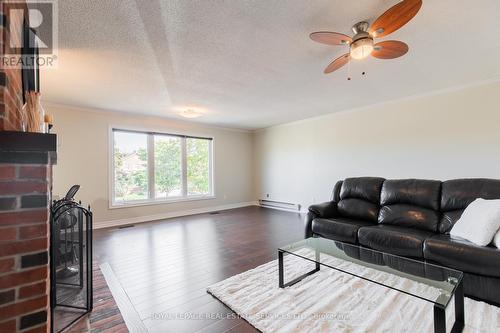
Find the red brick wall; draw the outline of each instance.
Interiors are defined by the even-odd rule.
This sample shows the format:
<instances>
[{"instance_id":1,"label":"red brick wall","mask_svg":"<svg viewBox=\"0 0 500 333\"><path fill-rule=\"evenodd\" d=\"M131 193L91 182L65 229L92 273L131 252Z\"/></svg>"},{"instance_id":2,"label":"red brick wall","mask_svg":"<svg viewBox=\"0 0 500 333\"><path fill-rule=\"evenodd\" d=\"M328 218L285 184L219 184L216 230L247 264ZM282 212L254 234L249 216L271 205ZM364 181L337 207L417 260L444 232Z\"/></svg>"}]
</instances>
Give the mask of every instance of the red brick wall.
<instances>
[{"instance_id":1,"label":"red brick wall","mask_svg":"<svg viewBox=\"0 0 500 333\"><path fill-rule=\"evenodd\" d=\"M23 104L22 79L22 72L21 68L5 68L0 60L0 131L17 131L21 130L20 113ZM0 15L2 15L0 27L0 53L4 51L3 41L8 41L8 38L13 38L16 40L21 41L22 36L18 35L17 31L10 32L9 29L10 24L9 21L8 13L2 13L2 6L0 6ZM20 20L17 24L22 26L22 22Z\"/></svg>"},{"instance_id":2,"label":"red brick wall","mask_svg":"<svg viewBox=\"0 0 500 333\"><path fill-rule=\"evenodd\" d=\"M48 253L49 240L48 207L51 182L51 167L47 165L19 164L0 163L0 332L47 332L48 328L49 307L49 278Z\"/></svg>"},{"instance_id":3,"label":"red brick wall","mask_svg":"<svg viewBox=\"0 0 500 333\"><path fill-rule=\"evenodd\" d=\"M5 147L0 147L0 170L0 332L18 332L29 333L49 331L49 236L48 212L51 183L51 168L49 164L28 164L31 149L24 149L21 153L4 152ZM20 112L22 105L22 68L5 68L0 60L0 131L21 131ZM2 13L0 5L1 22L0 27L0 51L3 52L4 48L1 42L11 38L20 41L22 37L15 31L9 31L11 24L8 13ZM12 139L5 144L12 145L16 139ZM33 160L39 162L36 158L38 153L34 153ZM16 25L22 26L21 20Z\"/></svg>"}]
</instances>

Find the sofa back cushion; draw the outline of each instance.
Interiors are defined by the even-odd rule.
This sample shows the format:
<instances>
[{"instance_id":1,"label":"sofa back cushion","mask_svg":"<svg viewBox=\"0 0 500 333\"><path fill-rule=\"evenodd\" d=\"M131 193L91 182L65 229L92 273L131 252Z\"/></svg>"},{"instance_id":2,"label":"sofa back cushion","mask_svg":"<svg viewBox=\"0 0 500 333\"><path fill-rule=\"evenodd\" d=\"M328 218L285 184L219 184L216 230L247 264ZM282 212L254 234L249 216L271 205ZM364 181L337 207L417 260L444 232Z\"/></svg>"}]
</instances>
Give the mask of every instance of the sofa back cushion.
<instances>
[{"instance_id":1,"label":"sofa back cushion","mask_svg":"<svg viewBox=\"0 0 500 333\"><path fill-rule=\"evenodd\" d=\"M337 205L339 215L348 218L353 218L376 222L379 212L380 194L384 178L368 177L360 177L358 178L348 178L343 181L340 189L339 198Z\"/></svg>"},{"instance_id":2,"label":"sofa back cushion","mask_svg":"<svg viewBox=\"0 0 500 333\"><path fill-rule=\"evenodd\" d=\"M334 186L332 193L331 200L338 203L340 200L340 192L342 187L343 181L341 180L342 181L338 181Z\"/></svg>"},{"instance_id":3,"label":"sofa back cushion","mask_svg":"<svg viewBox=\"0 0 500 333\"><path fill-rule=\"evenodd\" d=\"M383 224L397 225L401 226L437 232L440 218L439 206L440 206L441 182L433 180L403 179L401 180L386 180L383 184L381 194L381 207L377 222Z\"/></svg>"},{"instance_id":4,"label":"sofa back cushion","mask_svg":"<svg viewBox=\"0 0 500 333\"><path fill-rule=\"evenodd\" d=\"M471 203L478 198L489 199L500 199L500 180L492 179L458 179L442 182L441 207L442 217L439 226L439 233L448 233L461 216L465 208Z\"/></svg>"}]
</instances>

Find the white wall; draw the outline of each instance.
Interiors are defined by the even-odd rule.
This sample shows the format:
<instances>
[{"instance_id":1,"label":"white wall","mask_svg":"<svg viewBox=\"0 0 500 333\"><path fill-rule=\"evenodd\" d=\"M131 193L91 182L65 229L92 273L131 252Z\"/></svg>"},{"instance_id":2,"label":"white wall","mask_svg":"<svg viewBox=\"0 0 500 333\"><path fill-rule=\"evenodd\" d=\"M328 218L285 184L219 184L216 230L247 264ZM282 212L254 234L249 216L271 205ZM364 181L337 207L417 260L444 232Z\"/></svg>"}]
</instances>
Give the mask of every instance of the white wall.
<instances>
[{"instance_id":1,"label":"white wall","mask_svg":"<svg viewBox=\"0 0 500 333\"><path fill-rule=\"evenodd\" d=\"M46 105L46 111L55 117L54 132L58 134L58 164L54 169L54 195L63 195L72 184L83 185L77 198L92 205L95 215L96 227L102 227L116 222L131 223L192 212L193 213L248 204L269 194L271 199L302 204L304 210L311 203L328 200L333 186L337 180L355 176L380 176L388 178L426 178L442 180L463 177L483 177L500 178L500 83L496 82L433 95L417 97L329 115L277 126L250 133L158 118L51 105ZM215 177L216 199L116 209L109 209L108 186L108 130L110 125L144 128L167 132L171 131L211 136L215 137Z\"/></svg>"},{"instance_id":2,"label":"white wall","mask_svg":"<svg viewBox=\"0 0 500 333\"><path fill-rule=\"evenodd\" d=\"M53 194L63 196L72 184L81 184L81 189L76 198L91 205L94 212L95 227L102 227L118 223L131 223L189 213L201 212L244 205L254 200L254 191L252 183L252 134L249 132L197 125L193 123L166 120L162 118L129 115L121 113L107 112L52 105L45 105L46 112L54 115L55 122L54 131L58 136L58 162L54 169L54 179ZM216 198L213 199L125 208L109 208L108 186L109 158L109 126L146 129L162 132L172 132L214 137L214 181Z\"/></svg>"},{"instance_id":3,"label":"white wall","mask_svg":"<svg viewBox=\"0 0 500 333\"><path fill-rule=\"evenodd\" d=\"M337 180L355 176L380 176L388 178L426 178L443 180L462 177L483 177L500 178L500 83L496 82L430 95L412 98L314 118L257 131L254 135L254 170L256 197L263 198L269 193L271 199L303 204L305 209L310 203L328 200L333 186Z\"/></svg>"}]
</instances>

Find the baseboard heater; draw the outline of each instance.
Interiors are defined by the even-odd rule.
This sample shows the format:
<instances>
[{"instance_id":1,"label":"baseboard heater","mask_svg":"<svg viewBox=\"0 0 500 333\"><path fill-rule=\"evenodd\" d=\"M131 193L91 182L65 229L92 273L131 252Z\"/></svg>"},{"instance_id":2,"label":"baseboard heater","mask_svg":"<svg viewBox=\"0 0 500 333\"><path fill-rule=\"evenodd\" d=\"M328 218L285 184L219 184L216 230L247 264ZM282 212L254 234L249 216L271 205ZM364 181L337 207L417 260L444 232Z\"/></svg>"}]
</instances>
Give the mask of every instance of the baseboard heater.
<instances>
[{"instance_id":1,"label":"baseboard heater","mask_svg":"<svg viewBox=\"0 0 500 333\"><path fill-rule=\"evenodd\" d=\"M300 212L301 208L301 205L299 204L290 203L277 201L266 200L260 199L259 202L260 206L265 207L271 208L280 209L297 212Z\"/></svg>"}]
</instances>

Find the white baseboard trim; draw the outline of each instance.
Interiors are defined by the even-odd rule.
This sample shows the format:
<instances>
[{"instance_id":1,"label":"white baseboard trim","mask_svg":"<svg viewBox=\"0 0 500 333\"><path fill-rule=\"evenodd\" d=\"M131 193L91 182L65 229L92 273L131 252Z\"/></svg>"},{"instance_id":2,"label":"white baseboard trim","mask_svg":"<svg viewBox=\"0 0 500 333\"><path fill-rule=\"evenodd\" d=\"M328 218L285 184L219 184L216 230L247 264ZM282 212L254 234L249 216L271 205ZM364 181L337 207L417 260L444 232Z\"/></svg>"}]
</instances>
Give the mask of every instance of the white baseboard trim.
<instances>
[{"instance_id":1,"label":"white baseboard trim","mask_svg":"<svg viewBox=\"0 0 500 333\"><path fill-rule=\"evenodd\" d=\"M265 208L277 210L289 212L294 213L303 214L305 214L309 211L306 209L301 209L300 211L287 209L286 208L274 207L270 206L266 206L260 205L257 201L257 205L263 208Z\"/></svg>"},{"instance_id":2,"label":"white baseboard trim","mask_svg":"<svg viewBox=\"0 0 500 333\"><path fill-rule=\"evenodd\" d=\"M256 201L251 201L225 205L199 208L188 210L169 212L167 212L160 214L151 215L134 217L125 219L111 220L105 221L95 222L92 229L99 229L134 224L159 220L177 217L208 213L216 211L232 209L250 206L259 206L259 203Z\"/></svg>"}]
</instances>

